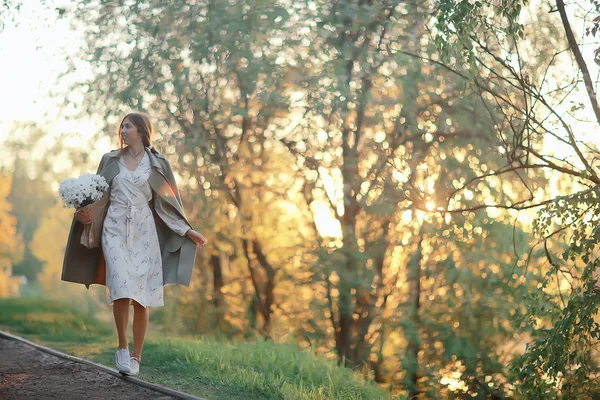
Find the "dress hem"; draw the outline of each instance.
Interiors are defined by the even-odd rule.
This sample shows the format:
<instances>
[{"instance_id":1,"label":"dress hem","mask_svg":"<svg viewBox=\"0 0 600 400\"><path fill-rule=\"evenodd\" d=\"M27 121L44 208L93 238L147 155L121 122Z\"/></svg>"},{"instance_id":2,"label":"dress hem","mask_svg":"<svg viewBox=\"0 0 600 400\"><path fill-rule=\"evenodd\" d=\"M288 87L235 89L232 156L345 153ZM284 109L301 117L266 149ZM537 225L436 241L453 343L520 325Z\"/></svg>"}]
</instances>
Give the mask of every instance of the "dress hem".
<instances>
[{"instance_id":1,"label":"dress hem","mask_svg":"<svg viewBox=\"0 0 600 400\"><path fill-rule=\"evenodd\" d=\"M116 300L127 298L130 299L130 305L133 305L132 301L133 302L134 301L141 305L141 306L145 308L150 307L159 307L164 306L164 302L162 302L162 304L155 305L151 304L144 304L136 299L132 297L121 296L114 299L109 300L108 303L109 305L113 303Z\"/></svg>"}]
</instances>

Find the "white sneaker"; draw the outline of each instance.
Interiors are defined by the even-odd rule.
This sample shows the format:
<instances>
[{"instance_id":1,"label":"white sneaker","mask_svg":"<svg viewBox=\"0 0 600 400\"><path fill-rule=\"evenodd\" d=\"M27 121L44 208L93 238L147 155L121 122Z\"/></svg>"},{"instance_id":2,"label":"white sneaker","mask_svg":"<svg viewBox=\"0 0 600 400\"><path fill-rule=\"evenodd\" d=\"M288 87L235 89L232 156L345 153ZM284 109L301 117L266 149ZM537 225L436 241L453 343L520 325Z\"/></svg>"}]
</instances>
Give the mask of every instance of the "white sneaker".
<instances>
[{"instance_id":1,"label":"white sneaker","mask_svg":"<svg viewBox=\"0 0 600 400\"><path fill-rule=\"evenodd\" d=\"M116 352L115 359L115 364L118 371L122 373L129 373L131 368L130 367L130 357L129 350L127 349L120 349Z\"/></svg>"},{"instance_id":2,"label":"white sneaker","mask_svg":"<svg viewBox=\"0 0 600 400\"><path fill-rule=\"evenodd\" d=\"M140 364L135 358L131 357L130 360L130 372L126 374L128 375L137 376L139 373Z\"/></svg>"}]
</instances>

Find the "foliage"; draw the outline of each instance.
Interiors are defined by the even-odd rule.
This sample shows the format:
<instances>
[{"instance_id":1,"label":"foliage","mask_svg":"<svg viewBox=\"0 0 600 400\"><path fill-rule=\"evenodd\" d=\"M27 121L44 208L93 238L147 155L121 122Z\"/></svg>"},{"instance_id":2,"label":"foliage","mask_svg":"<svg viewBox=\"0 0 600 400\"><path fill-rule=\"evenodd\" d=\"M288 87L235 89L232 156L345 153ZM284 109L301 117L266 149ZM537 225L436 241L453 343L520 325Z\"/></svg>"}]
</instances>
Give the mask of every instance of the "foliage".
<instances>
[{"instance_id":1,"label":"foliage","mask_svg":"<svg viewBox=\"0 0 600 400\"><path fill-rule=\"evenodd\" d=\"M15 295L18 291L20 280L12 275L12 264L17 263L22 256L23 248L21 236L17 234L17 221L14 215L11 214L12 209L11 205L7 200L12 180L12 176L0 171L0 297Z\"/></svg>"},{"instance_id":2,"label":"foliage","mask_svg":"<svg viewBox=\"0 0 600 400\"><path fill-rule=\"evenodd\" d=\"M587 396L596 397L600 392L600 366L599 362L600 324L597 313L600 306L600 273L598 251L600 232L598 225L599 189L595 187L570 196L560 196L542 210L534 224L535 232L546 240L553 235L559 235L567 247L562 253L562 259L546 254L552 267L546 274L546 278L535 292L530 295L528 312L521 321L532 327L532 341L523 355L514 360L513 368L520 380L518 391L532 398L558 398L575 399Z\"/></svg>"},{"instance_id":3,"label":"foliage","mask_svg":"<svg viewBox=\"0 0 600 400\"><path fill-rule=\"evenodd\" d=\"M22 5L22 0L2 0L0 7L0 31L2 31L6 25L7 21L12 21L18 13Z\"/></svg>"},{"instance_id":4,"label":"foliage","mask_svg":"<svg viewBox=\"0 0 600 400\"><path fill-rule=\"evenodd\" d=\"M527 251L528 234L518 229L514 233L511 226L491 221L487 216L476 216L470 222L475 229L471 232L466 229L457 229L454 223L446 225L433 225L424 239L422 246L430 245L431 249L422 255L428 259L424 264L421 290L428 295L421 300L422 311L420 316L423 359L428 360L427 365L421 368L422 374L420 385L430 398L446 397L463 393L478 398L485 398L491 395L503 396L510 392L510 381L506 375L505 365L515 354L519 341L520 332L512 325L511 320L522 315L525 310L520 300L532 290L530 282L536 282L538 277L535 269L526 270L523 263L515 263L514 254L522 255ZM403 329L409 328L406 321L399 320ZM447 383L442 386L437 382L441 379ZM438 229L442 232L438 235L432 234ZM484 254L479 249L486 249Z\"/></svg>"},{"instance_id":5,"label":"foliage","mask_svg":"<svg viewBox=\"0 0 600 400\"><path fill-rule=\"evenodd\" d=\"M471 66L476 71L478 70L477 55L473 42L480 40L484 41L491 36L501 36L510 40L523 38L525 34L524 26L519 21L523 7L527 5L528 0L498 0L490 1L468 0L449 1L443 0L434 0L435 8L433 28L434 32L434 40L440 51L440 56L443 61Z\"/></svg>"},{"instance_id":6,"label":"foliage","mask_svg":"<svg viewBox=\"0 0 600 400\"><path fill-rule=\"evenodd\" d=\"M3 144L13 159L12 167L13 177L10 192L7 198L12 207L12 212L17 222L17 232L21 237L24 244L24 255L21 261L13 265L13 275L24 275L28 281L36 281L38 273L42 270L43 264L34 254L31 247L31 242L46 209L50 207L56 200L56 196L51 191L45 178L52 169L51 164L54 158L36 154L39 148L45 146L44 142L47 140L47 133L38 127L32 126L13 126L14 131L19 131L21 134L8 140Z\"/></svg>"},{"instance_id":7,"label":"foliage","mask_svg":"<svg viewBox=\"0 0 600 400\"><path fill-rule=\"evenodd\" d=\"M313 39L298 51L298 65L319 65L299 85L306 89L306 117L284 142L297 159L297 179L303 183L306 206L313 216L314 250L303 257L311 273L313 318L297 328L296 337L325 348L332 338L341 361L372 374L377 382L406 387L412 397L424 392L431 396L442 396L451 392L440 382L440 374L468 365L458 376L467 382L468 392L486 396L491 378L501 388L506 382L502 365L493 361L510 353L492 344L514 339L514 330L506 321L520 312L520 296L513 296L516 285L510 278L515 270L513 246L499 245L511 236L509 227L484 223L484 215L468 212L462 215L455 211L485 202L514 200L523 193L522 180L498 177L505 160L496 151L503 144L494 135L497 130L508 135L509 130L495 124L497 107L444 67L426 58L429 51L433 52L425 27L394 19L395 11L420 21L426 18L427 9L411 4L396 7L343 2L343 6L318 1L313 18L319 21ZM323 205L339 226L339 234L323 235L319 225L320 215L315 210ZM503 299L492 306L477 300L490 290L489 281L495 282L494 292ZM500 248L499 253L476 251L477 262L469 257L472 247L480 249L490 246ZM480 324L486 339L471 334L471 326ZM456 328L447 333L448 315L455 317ZM489 179L472 185L472 179L487 173ZM497 320L488 321L491 308L500 315ZM527 234L518 234L514 240L528 242ZM426 211L440 210L442 215L428 216ZM516 291L522 294L529 288L521 284ZM440 360L439 351L447 352L448 357ZM369 15L372 23L360 24ZM330 325L328 336L323 324ZM494 268L486 269L486 260ZM514 279L523 282L519 273Z\"/></svg>"},{"instance_id":8,"label":"foliage","mask_svg":"<svg viewBox=\"0 0 600 400\"><path fill-rule=\"evenodd\" d=\"M526 298L527 312L515 321L518 328L531 336L525 352L512 361L512 370L515 375L515 391L527 398L598 398L598 364L600 355L597 350L600 331L597 316L599 306L597 256L597 188L599 181L596 164L600 150L585 137L583 118L594 131L600 122L600 111L586 59L582 55L583 42L579 41L569 21L569 13L563 1L549 2L551 14L543 15L535 8L536 30L530 30L516 22L519 9L519 19L527 17L523 6L526 2L496 2L493 27L498 30L499 46L489 46L488 41L479 36L482 32L471 33L472 26L488 19L487 6L478 1L470 8L463 1L460 13L471 18L467 24L442 26L449 20L439 19L441 32L452 32L456 29L459 40L443 45L468 55L472 63L467 67L473 84L497 99L507 116L505 123L513 127L514 139L505 148L507 164L541 174L545 169L555 182L562 182L561 193L548 191L517 205L505 204L510 208L530 207L539 209L533 228L540 240L541 253L547 260L545 271L536 288ZM552 32L552 39L556 44L533 57L538 63L522 55L540 48L533 45L538 31ZM519 87L523 94L521 103L505 101L501 90L497 90L503 83ZM596 1L579 3L572 15L581 9L587 20L590 4L598 10ZM453 9L450 2L441 1L439 11L446 17ZM494 77L494 86L488 85L489 71ZM574 66L573 72L565 73L564 65ZM582 112L589 104L592 112ZM561 104L570 104L570 110L563 108ZM579 93L588 96L583 100Z\"/></svg>"}]
</instances>

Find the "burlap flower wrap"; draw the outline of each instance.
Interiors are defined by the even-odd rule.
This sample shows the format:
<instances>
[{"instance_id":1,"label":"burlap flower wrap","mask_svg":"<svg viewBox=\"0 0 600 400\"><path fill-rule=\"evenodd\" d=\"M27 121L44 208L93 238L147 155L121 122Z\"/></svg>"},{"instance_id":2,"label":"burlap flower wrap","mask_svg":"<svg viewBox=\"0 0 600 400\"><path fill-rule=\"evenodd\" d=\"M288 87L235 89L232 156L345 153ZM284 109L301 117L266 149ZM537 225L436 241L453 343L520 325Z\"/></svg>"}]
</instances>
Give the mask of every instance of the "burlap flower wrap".
<instances>
[{"instance_id":1,"label":"burlap flower wrap","mask_svg":"<svg viewBox=\"0 0 600 400\"><path fill-rule=\"evenodd\" d=\"M91 248L100 247L103 223L109 203L108 184L103 176L88 173L83 175L78 178L69 178L61 181L59 188L59 193L64 203L65 207L69 207L91 212L91 223L84 225L80 241L82 245Z\"/></svg>"}]
</instances>

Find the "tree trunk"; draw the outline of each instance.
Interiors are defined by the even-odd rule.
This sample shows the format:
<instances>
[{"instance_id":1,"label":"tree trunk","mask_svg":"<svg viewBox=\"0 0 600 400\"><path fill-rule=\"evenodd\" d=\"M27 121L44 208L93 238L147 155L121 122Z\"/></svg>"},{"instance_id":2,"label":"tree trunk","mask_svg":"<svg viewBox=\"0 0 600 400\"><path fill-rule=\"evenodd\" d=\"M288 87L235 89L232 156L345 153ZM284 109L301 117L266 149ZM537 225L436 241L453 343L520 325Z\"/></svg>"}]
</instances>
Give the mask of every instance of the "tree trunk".
<instances>
[{"instance_id":1,"label":"tree trunk","mask_svg":"<svg viewBox=\"0 0 600 400\"><path fill-rule=\"evenodd\" d=\"M358 157L356 148L351 147L350 142L351 137L355 140L359 139L347 127L343 134L343 142L342 146L343 158L342 176L343 180L343 190L344 212L340 219L342 230L342 250L345 257L344 267L340 271L338 308L339 314L338 332L336 332L336 344L339 360L343 365L352 365L354 361L351 354L351 343L353 335L353 321L354 305L352 299L352 290L356 285L356 254L357 250L356 229L356 219L359 208L355 197L358 192L356 187L358 174L357 165Z\"/></svg>"},{"instance_id":2,"label":"tree trunk","mask_svg":"<svg viewBox=\"0 0 600 400\"><path fill-rule=\"evenodd\" d=\"M418 372L419 368L418 361L418 355L420 348L419 328L420 322L419 316L421 288L420 284L421 272L422 246L423 236L421 236L415 256L408 265L408 283L409 287L408 310L408 320L405 326L405 334L408 343L405 357L406 375L406 383L410 399L416 398L420 393L418 385Z\"/></svg>"},{"instance_id":3,"label":"tree trunk","mask_svg":"<svg viewBox=\"0 0 600 400\"><path fill-rule=\"evenodd\" d=\"M223 319L223 312L224 314L223 306L224 302L222 289L224 284L223 277L221 261L218 255L212 254L209 261L213 271L213 297L212 301L215 312L215 325L218 326Z\"/></svg>"},{"instance_id":4,"label":"tree trunk","mask_svg":"<svg viewBox=\"0 0 600 400\"><path fill-rule=\"evenodd\" d=\"M273 306L275 302L274 294L275 280L275 271L263 252L259 242L255 240L252 243L252 252L251 254L250 243L247 239L242 239L242 245L247 262L248 269L255 294L254 298L256 307L263 319L263 324L259 332L266 338L270 338L271 319L273 310ZM254 266L257 262L262 268L263 273Z\"/></svg>"},{"instance_id":5,"label":"tree trunk","mask_svg":"<svg viewBox=\"0 0 600 400\"><path fill-rule=\"evenodd\" d=\"M271 319L275 302L274 292L276 275L275 270L268 260L262 249L261 243L256 240L252 241L253 247L253 252L255 253L257 261L264 271L266 276L266 280L264 284L264 296L263 319L264 323L263 324L262 333L266 338L270 338Z\"/></svg>"}]
</instances>

